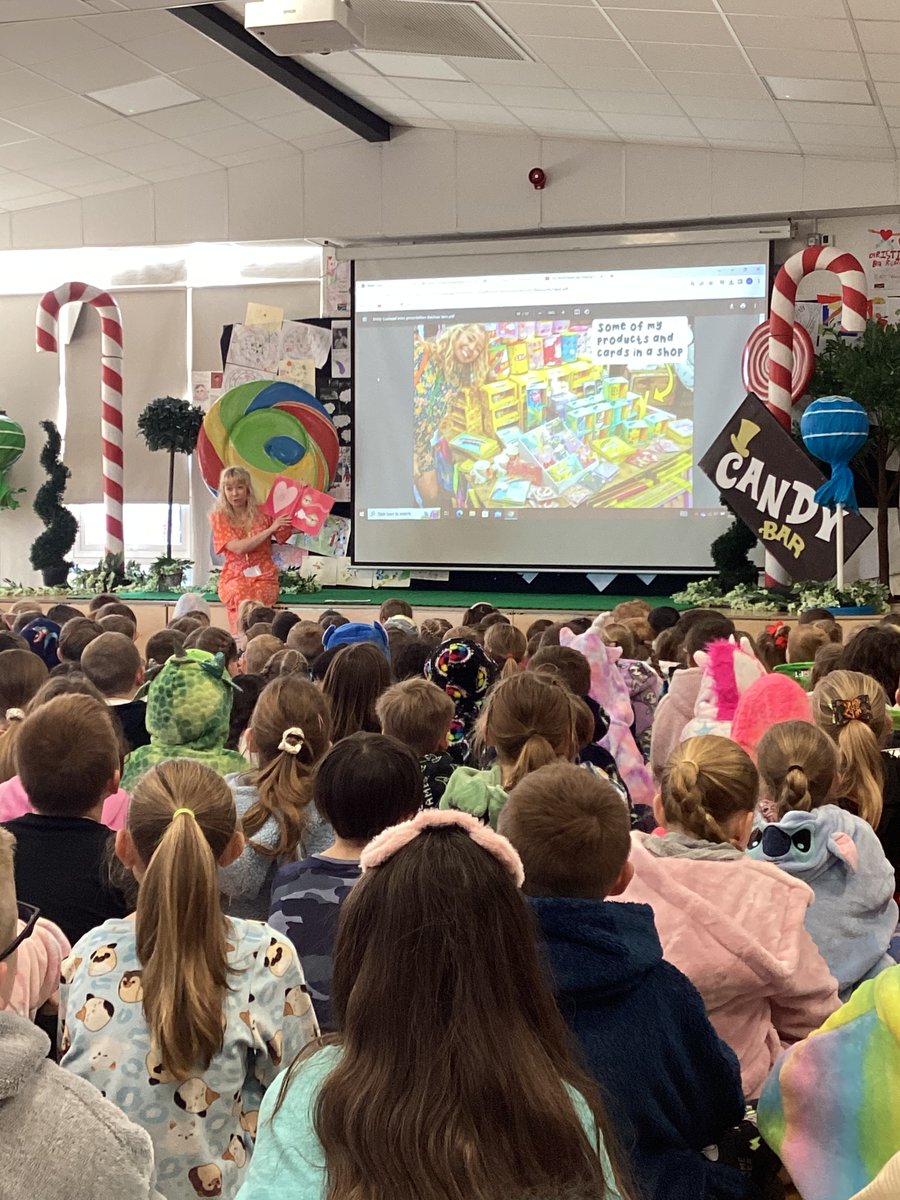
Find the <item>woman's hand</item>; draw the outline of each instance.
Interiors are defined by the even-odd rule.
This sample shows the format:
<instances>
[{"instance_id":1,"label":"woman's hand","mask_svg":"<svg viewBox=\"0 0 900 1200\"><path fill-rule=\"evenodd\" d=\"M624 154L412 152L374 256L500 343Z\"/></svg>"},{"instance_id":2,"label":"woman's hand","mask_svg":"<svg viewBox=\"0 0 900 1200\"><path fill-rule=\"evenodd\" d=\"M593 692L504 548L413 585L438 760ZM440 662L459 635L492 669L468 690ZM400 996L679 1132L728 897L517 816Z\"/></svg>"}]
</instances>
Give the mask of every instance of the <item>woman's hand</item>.
<instances>
[{"instance_id":1,"label":"woman's hand","mask_svg":"<svg viewBox=\"0 0 900 1200\"><path fill-rule=\"evenodd\" d=\"M291 524L292 518L288 515L282 515L275 518L268 528L267 533L271 534L275 534L286 526Z\"/></svg>"}]
</instances>

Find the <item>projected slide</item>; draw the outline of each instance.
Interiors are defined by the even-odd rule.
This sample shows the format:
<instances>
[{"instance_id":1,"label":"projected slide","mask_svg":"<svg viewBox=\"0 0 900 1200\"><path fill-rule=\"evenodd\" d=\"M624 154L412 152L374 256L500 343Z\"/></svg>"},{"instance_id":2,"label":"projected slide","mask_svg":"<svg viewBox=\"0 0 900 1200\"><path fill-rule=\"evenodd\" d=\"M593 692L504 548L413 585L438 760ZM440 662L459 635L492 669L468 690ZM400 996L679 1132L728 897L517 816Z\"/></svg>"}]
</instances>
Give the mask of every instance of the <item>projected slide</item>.
<instances>
[{"instance_id":1,"label":"projected slide","mask_svg":"<svg viewBox=\"0 0 900 1200\"><path fill-rule=\"evenodd\" d=\"M358 278L355 287L355 558L384 565L474 565L686 569L708 565L710 541L728 524L716 490L696 465L744 396L739 365L745 340L766 314L768 267L758 245L665 248L618 254L636 266L606 269L538 270L548 256L528 258L529 271L480 270L475 260L463 264L470 273L413 276L407 263L390 264L403 277Z\"/></svg>"}]
</instances>

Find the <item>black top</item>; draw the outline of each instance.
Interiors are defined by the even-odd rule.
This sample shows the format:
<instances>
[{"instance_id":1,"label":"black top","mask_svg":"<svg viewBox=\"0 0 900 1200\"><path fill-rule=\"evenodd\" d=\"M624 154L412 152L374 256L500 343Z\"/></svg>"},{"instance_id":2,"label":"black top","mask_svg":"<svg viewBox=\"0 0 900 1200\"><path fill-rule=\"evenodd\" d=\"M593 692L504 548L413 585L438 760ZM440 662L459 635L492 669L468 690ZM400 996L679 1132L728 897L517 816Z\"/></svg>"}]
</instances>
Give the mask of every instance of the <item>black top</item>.
<instances>
[{"instance_id":1,"label":"black top","mask_svg":"<svg viewBox=\"0 0 900 1200\"><path fill-rule=\"evenodd\" d=\"M132 700L121 704L114 704L109 706L111 714L117 719L121 727L125 740L128 744L129 752L141 746L149 744L150 736L146 727L146 715L147 707L144 700Z\"/></svg>"},{"instance_id":2,"label":"black top","mask_svg":"<svg viewBox=\"0 0 900 1200\"><path fill-rule=\"evenodd\" d=\"M87 818L46 816L28 813L5 824L5 828L15 836L17 844L15 854L15 885L18 899L39 907L43 916L59 926L73 945L88 931L109 919L125 917L129 910L122 893L111 883L109 873L112 833L106 826Z\"/></svg>"}]
</instances>

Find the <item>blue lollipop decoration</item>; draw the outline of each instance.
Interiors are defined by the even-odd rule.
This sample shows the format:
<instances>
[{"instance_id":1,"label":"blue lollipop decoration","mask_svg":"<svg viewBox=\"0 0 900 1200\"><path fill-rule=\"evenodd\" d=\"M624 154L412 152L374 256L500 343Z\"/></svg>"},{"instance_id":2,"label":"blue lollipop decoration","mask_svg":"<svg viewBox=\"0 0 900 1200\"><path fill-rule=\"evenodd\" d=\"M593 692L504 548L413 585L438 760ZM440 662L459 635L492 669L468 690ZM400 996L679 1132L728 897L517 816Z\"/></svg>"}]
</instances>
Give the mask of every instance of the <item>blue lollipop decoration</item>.
<instances>
[{"instance_id":1,"label":"blue lollipop decoration","mask_svg":"<svg viewBox=\"0 0 900 1200\"><path fill-rule=\"evenodd\" d=\"M849 464L854 455L866 444L869 434L869 417L861 405L850 398L841 396L828 396L816 400L806 410L801 419L800 429L805 446L813 456L827 463L831 468L831 477L815 492L815 499L820 504L838 512L837 533L837 585L842 590L844 581L844 557L843 514L845 510L858 511L853 477Z\"/></svg>"}]
</instances>

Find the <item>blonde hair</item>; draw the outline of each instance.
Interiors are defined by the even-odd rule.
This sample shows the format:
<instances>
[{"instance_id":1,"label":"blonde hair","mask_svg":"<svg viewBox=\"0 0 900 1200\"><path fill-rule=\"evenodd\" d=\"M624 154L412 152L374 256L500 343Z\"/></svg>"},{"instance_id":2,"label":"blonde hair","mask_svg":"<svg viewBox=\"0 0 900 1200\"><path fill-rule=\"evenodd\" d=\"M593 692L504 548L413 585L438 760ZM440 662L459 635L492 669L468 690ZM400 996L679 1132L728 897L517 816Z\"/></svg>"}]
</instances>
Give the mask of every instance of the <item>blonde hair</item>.
<instances>
[{"instance_id":1,"label":"blonde hair","mask_svg":"<svg viewBox=\"0 0 900 1200\"><path fill-rule=\"evenodd\" d=\"M478 722L478 733L483 743L496 749L502 773L504 787L509 790L534 770L562 759L571 760L576 752L575 711L569 690L562 681L539 672L518 672L499 682L489 694Z\"/></svg>"},{"instance_id":2,"label":"blonde hair","mask_svg":"<svg viewBox=\"0 0 900 1200\"><path fill-rule=\"evenodd\" d=\"M465 385L471 381L484 382L488 373L488 355L487 351L489 336L483 324L476 323L461 323L448 327L440 332L434 340L433 346L436 359L447 381L453 386ZM465 364L470 374L462 369L463 365L457 362L455 355L455 346L460 335L471 330L477 331L483 337L483 345L481 353L471 364Z\"/></svg>"},{"instance_id":3,"label":"blonde hair","mask_svg":"<svg viewBox=\"0 0 900 1200\"><path fill-rule=\"evenodd\" d=\"M138 893L136 916L136 952L142 968L143 1010L155 1054L164 1069L180 1080L200 1066L204 1071L224 1044L223 1008L227 985L226 922L220 907L217 865L238 827L232 791L217 772L194 760L182 758L155 765L136 784L129 806L128 829L145 872ZM183 806L191 810L174 815Z\"/></svg>"},{"instance_id":4,"label":"blonde hair","mask_svg":"<svg viewBox=\"0 0 900 1200\"><path fill-rule=\"evenodd\" d=\"M411 678L397 683L387 689L377 700L375 709L383 734L392 736L410 748L418 757L435 752L442 739L447 738L455 711L454 701L441 687L423 678Z\"/></svg>"},{"instance_id":5,"label":"blonde hair","mask_svg":"<svg viewBox=\"0 0 900 1200\"><path fill-rule=\"evenodd\" d=\"M838 753L841 795L855 803L860 817L876 829L882 816L884 776L880 747L887 728L886 696L882 685L871 676L856 672L836 669L818 682L812 695L813 715L817 725L836 743ZM853 715L841 715L840 708L854 705L858 699L869 702Z\"/></svg>"},{"instance_id":6,"label":"blonde hair","mask_svg":"<svg viewBox=\"0 0 900 1200\"><path fill-rule=\"evenodd\" d=\"M527 649L527 640L523 632L510 623L499 622L489 626L484 635L484 650L500 669L500 677L505 679L519 670Z\"/></svg>"},{"instance_id":7,"label":"blonde hair","mask_svg":"<svg viewBox=\"0 0 900 1200\"><path fill-rule=\"evenodd\" d=\"M212 513L224 515L232 526L248 534L251 529L259 513L259 505L254 492L251 474L246 469L235 466L224 467L219 477L218 492ZM243 482L247 489L247 507L240 515L226 499L224 489L226 484L233 481ZM253 606L258 606L259 601L253 601Z\"/></svg>"},{"instance_id":8,"label":"blonde hair","mask_svg":"<svg viewBox=\"0 0 900 1200\"><path fill-rule=\"evenodd\" d=\"M779 821L788 811L808 811L828 803L836 782L838 770L838 758L835 745L822 730L806 721L794 720L775 725L764 734L758 746L758 768L761 782L774 806Z\"/></svg>"},{"instance_id":9,"label":"blonde hair","mask_svg":"<svg viewBox=\"0 0 900 1200\"><path fill-rule=\"evenodd\" d=\"M667 821L695 838L715 843L736 845L734 838L727 833L726 826L735 816L754 811L758 798L759 779L757 769L745 751L729 739L713 735L706 735L688 739L677 746L670 756L662 772L661 799Z\"/></svg>"},{"instance_id":10,"label":"blonde hair","mask_svg":"<svg viewBox=\"0 0 900 1200\"><path fill-rule=\"evenodd\" d=\"M261 674L273 655L284 649L284 644L272 634L261 634L248 640L243 656L243 674Z\"/></svg>"},{"instance_id":11,"label":"blonde hair","mask_svg":"<svg viewBox=\"0 0 900 1200\"><path fill-rule=\"evenodd\" d=\"M824 646L830 644L831 640L828 631L821 625L817 623L795 626L789 631L787 649L787 663L805 663L814 661L817 651Z\"/></svg>"},{"instance_id":12,"label":"blonde hair","mask_svg":"<svg viewBox=\"0 0 900 1200\"><path fill-rule=\"evenodd\" d=\"M331 733L330 703L323 691L295 673L276 677L262 690L256 703L249 726L259 765L257 769L242 776L242 780L255 785L258 798L243 816L242 825L245 836L250 839L272 818L279 826L279 843L273 847L251 843L259 854L285 860L295 857L298 846L303 846L309 823L313 768L329 749Z\"/></svg>"}]
</instances>

